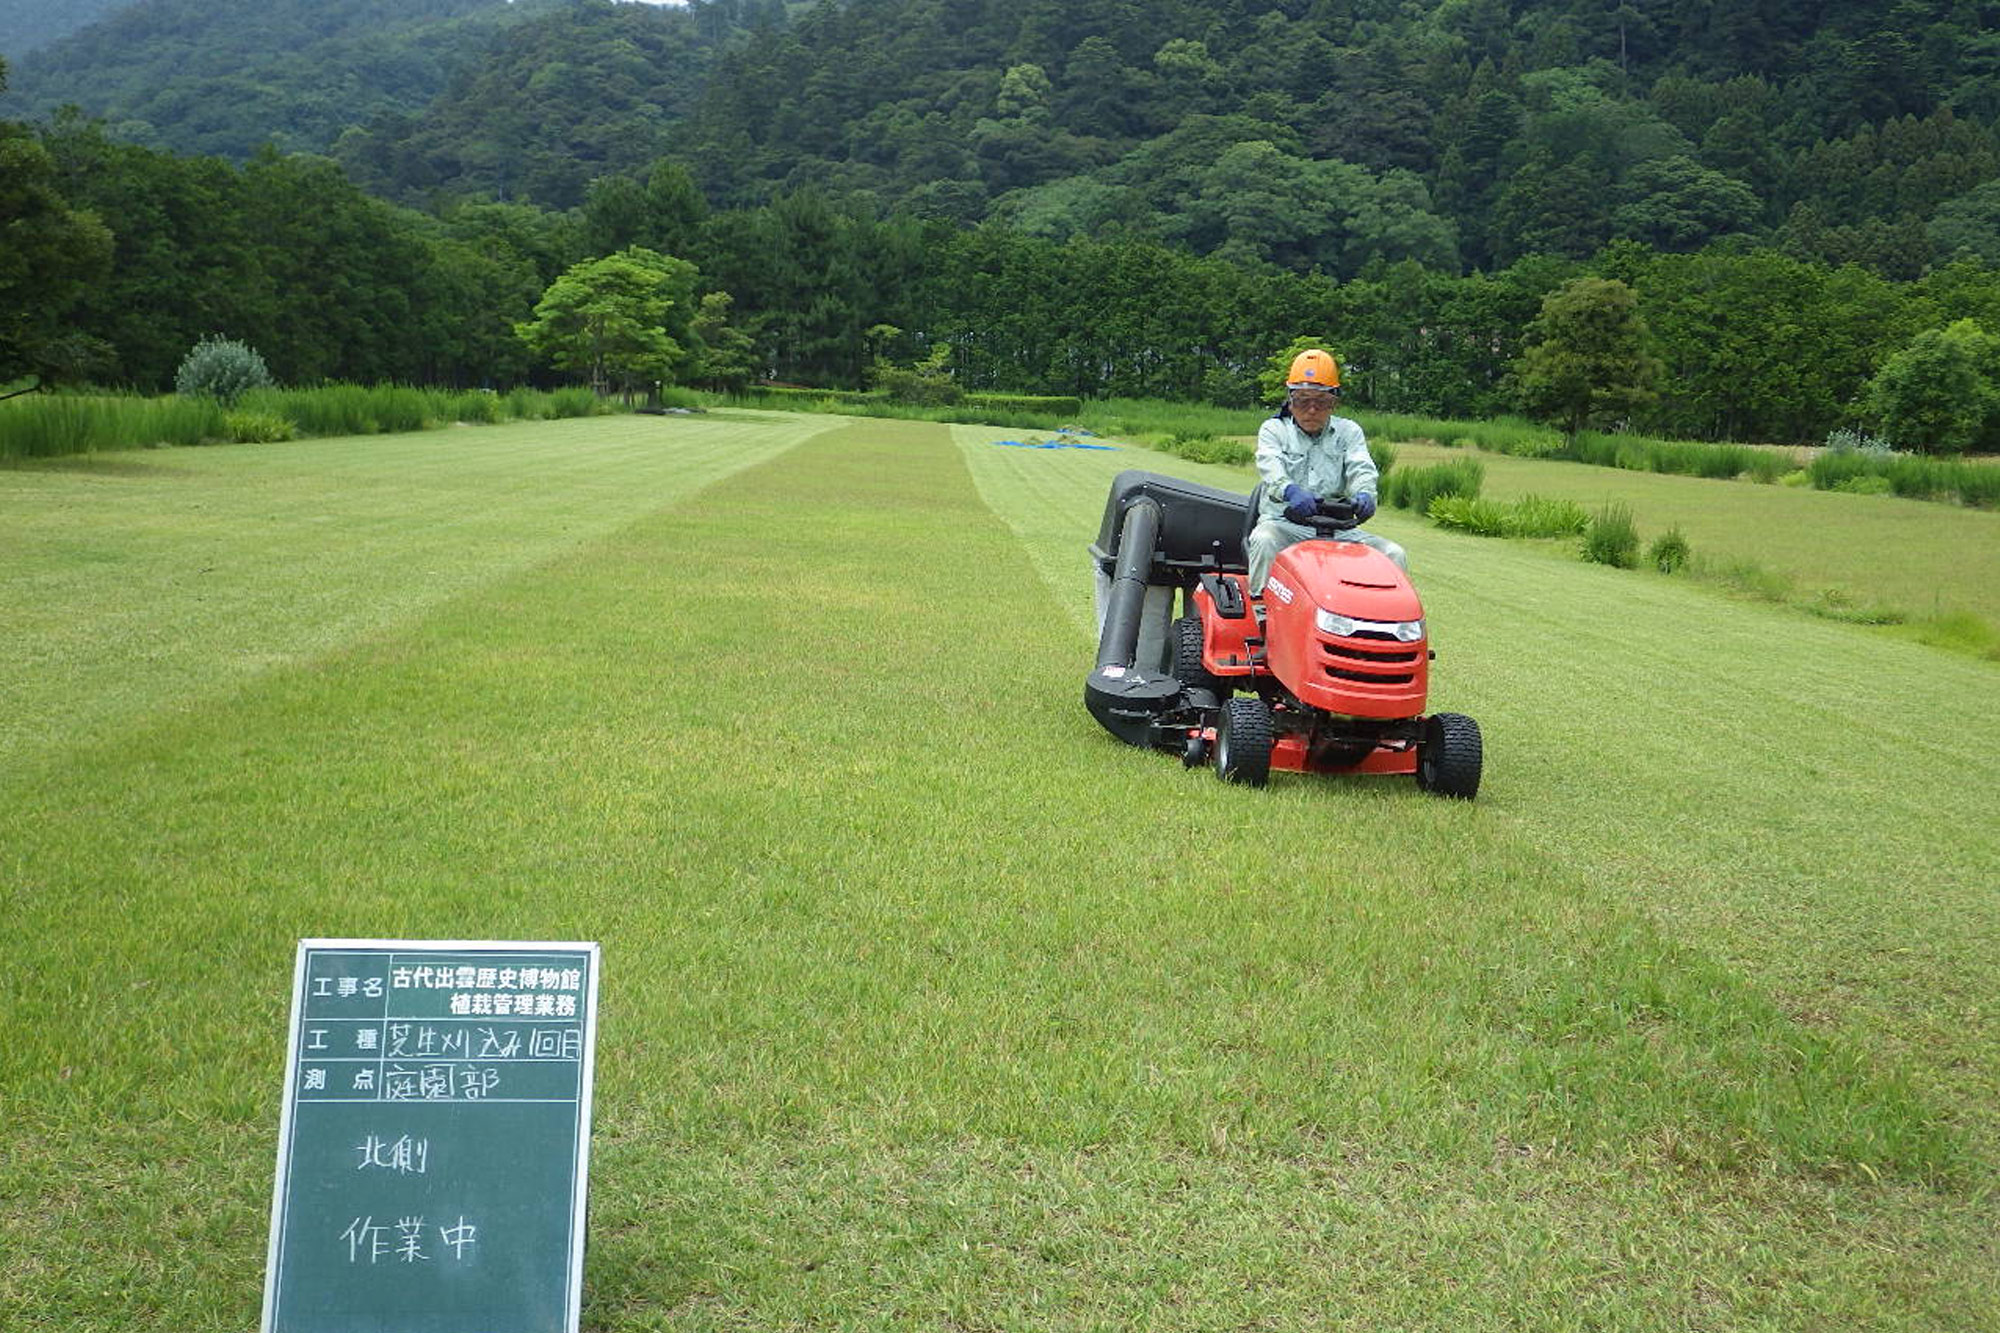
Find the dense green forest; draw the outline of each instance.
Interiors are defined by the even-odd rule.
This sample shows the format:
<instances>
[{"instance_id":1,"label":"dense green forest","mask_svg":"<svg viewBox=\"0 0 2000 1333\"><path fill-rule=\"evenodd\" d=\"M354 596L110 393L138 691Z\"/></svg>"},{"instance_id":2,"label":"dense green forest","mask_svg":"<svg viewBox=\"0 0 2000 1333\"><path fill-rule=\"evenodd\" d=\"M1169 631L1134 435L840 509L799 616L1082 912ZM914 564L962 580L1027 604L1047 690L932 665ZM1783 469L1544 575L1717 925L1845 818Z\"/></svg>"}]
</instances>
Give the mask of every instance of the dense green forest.
<instances>
[{"instance_id":1,"label":"dense green forest","mask_svg":"<svg viewBox=\"0 0 2000 1333\"><path fill-rule=\"evenodd\" d=\"M0 54L19 56L48 45L86 27L116 10L132 4L135 0L9 0L0 10Z\"/></svg>"},{"instance_id":2,"label":"dense green forest","mask_svg":"<svg viewBox=\"0 0 2000 1333\"><path fill-rule=\"evenodd\" d=\"M10 104L32 115L71 103L108 122L120 139L183 152L245 158L268 142L292 150L323 151L348 127L374 116L416 112L431 103L456 72L478 61L494 31L557 8L559 0L137 0L93 26L18 62Z\"/></svg>"},{"instance_id":3,"label":"dense green forest","mask_svg":"<svg viewBox=\"0 0 2000 1333\"><path fill-rule=\"evenodd\" d=\"M576 0L507 8L475 0L268 0L256 5L144 0L116 19L25 61L0 148L16 167L0 189L0 218L38 217L60 262L0 291L23 302L0 330L0 371L160 386L194 338L217 330L255 343L281 378L396 378L496 384L543 373L511 330L569 265L635 244L695 263L702 292L727 292L760 374L793 383L855 386L878 355L909 361L948 344L950 368L967 387L1063 393L1145 393L1249 404L1257 362L1303 332L1338 344L1360 402L1387 409L1479 415L1520 405L1510 374L1545 295L1584 273L1629 283L1666 376L1634 425L1703 437L1808 441L1869 421L1864 387L1889 359L1967 319L1953 346L1978 354L2000 322L2000 4L1571 3L1116 0L711 0L682 9ZM228 55L174 47L227 10Z\"/></svg>"}]
</instances>

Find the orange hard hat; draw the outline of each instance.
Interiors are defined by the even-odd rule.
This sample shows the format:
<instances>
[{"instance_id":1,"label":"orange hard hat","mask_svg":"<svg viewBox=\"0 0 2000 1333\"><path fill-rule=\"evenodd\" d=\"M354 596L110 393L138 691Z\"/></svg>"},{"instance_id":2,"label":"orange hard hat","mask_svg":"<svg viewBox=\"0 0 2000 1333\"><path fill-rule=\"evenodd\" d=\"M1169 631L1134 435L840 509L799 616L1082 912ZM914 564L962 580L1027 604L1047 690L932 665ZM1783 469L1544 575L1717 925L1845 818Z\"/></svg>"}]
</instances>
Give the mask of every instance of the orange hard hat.
<instances>
[{"instance_id":1,"label":"orange hard hat","mask_svg":"<svg viewBox=\"0 0 2000 1333\"><path fill-rule=\"evenodd\" d=\"M1336 390L1341 386L1338 365L1331 354L1321 349L1311 349L1300 352L1293 360L1286 381L1288 389L1310 386Z\"/></svg>"}]
</instances>

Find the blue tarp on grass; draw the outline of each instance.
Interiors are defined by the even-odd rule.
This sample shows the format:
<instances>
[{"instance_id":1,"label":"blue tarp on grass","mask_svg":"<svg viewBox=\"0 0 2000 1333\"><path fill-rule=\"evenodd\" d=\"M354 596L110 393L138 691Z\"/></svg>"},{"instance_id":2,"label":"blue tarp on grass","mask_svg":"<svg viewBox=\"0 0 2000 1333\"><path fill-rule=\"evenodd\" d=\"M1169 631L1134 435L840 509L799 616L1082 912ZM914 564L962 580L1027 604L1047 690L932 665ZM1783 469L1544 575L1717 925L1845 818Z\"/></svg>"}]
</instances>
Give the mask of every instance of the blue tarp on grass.
<instances>
[{"instance_id":1,"label":"blue tarp on grass","mask_svg":"<svg viewBox=\"0 0 2000 1333\"><path fill-rule=\"evenodd\" d=\"M1116 451L1116 446L1084 443L1066 440L1026 441L1007 439L991 442L997 446L1051 450L1064 449L1102 451Z\"/></svg>"}]
</instances>

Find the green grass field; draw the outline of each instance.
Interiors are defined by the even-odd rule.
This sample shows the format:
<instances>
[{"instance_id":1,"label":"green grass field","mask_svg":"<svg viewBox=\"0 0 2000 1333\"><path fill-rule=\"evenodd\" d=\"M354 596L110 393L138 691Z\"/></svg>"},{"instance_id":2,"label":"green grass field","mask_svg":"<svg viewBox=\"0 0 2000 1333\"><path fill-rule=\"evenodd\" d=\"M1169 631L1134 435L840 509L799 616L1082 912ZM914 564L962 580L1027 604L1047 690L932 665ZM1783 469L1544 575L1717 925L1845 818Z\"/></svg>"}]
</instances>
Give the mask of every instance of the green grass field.
<instances>
[{"instance_id":1,"label":"green grass field","mask_svg":"<svg viewBox=\"0 0 2000 1333\"><path fill-rule=\"evenodd\" d=\"M1907 499L1644 473L1417 444L1398 445L1400 466L1416 466L1452 459L1476 458L1486 472L1482 495L1505 501L1529 494L1576 501L1593 510L1614 499L1630 503L1645 542L1676 526L1685 533L1696 553L1718 561L1747 561L1788 581L1802 600L1862 610L1872 606L1895 609L1913 620L1968 613L2000 626L2000 512Z\"/></svg>"},{"instance_id":2,"label":"green grass field","mask_svg":"<svg viewBox=\"0 0 2000 1333\"><path fill-rule=\"evenodd\" d=\"M1092 646L1088 545L1112 474L1133 465L1242 488L1243 474L1148 453L999 449L1000 429L742 412L538 423L399 437L150 453L0 469L0 795L12 815L0 840L0 1312L24 1330L243 1330L259 1310L293 944L301 936L598 939L605 953L585 1323L592 1330L793 1328L1978 1329L2000 1325L2000 897L2000 677L1990 663L1386 513L1375 524L1410 548L1438 648L1435 703L1481 719L1489 766L1476 804L1435 801L1401 781L1279 779L1255 792L1112 742L1080 707Z\"/></svg>"}]
</instances>

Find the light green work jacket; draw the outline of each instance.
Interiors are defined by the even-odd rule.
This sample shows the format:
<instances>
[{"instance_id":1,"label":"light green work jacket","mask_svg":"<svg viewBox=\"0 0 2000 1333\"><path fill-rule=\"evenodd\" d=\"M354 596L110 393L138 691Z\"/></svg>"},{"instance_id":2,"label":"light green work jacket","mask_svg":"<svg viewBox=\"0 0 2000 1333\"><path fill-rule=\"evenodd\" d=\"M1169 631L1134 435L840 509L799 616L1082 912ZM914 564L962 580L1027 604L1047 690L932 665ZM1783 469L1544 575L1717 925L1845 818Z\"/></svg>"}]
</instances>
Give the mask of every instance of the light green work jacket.
<instances>
[{"instance_id":1,"label":"light green work jacket","mask_svg":"<svg viewBox=\"0 0 2000 1333\"><path fill-rule=\"evenodd\" d=\"M1290 483L1302 486L1321 499L1348 498L1361 492L1375 493L1380 474L1367 448L1364 434L1357 422L1336 416L1330 417L1326 429L1316 437L1306 435L1291 418L1271 417L1261 425L1255 451L1255 464L1264 486L1260 514L1263 518L1283 518L1285 489Z\"/></svg>"}]
</instances>

